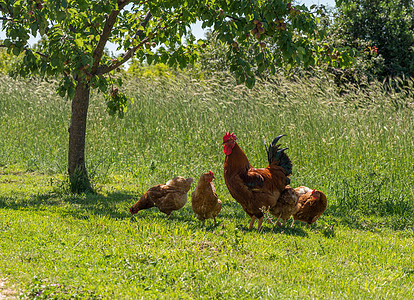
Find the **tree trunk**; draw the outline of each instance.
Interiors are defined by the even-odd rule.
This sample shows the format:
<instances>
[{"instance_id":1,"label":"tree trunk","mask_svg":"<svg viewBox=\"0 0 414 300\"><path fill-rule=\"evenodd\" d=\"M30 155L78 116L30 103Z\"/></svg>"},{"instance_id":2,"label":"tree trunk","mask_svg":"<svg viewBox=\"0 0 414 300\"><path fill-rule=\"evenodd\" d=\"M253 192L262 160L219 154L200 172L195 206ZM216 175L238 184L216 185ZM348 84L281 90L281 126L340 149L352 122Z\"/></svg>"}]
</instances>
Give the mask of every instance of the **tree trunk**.
<instances>
[{"instance_id":1,"label":"tree trunk","mask_svg":"<svg viewBox=\"0 0 414 300\"><path fill-rule=\"evenodd\" d=\"M69 130L69 141L68 164L68 171L71 191L75 193L90 192L92 191L85 164L85 146L86 126L90 92L90 87L79 81L78 81L75 92L75 95L72 102L72 109L71 120Z\"/></svg>"}]
</instances>

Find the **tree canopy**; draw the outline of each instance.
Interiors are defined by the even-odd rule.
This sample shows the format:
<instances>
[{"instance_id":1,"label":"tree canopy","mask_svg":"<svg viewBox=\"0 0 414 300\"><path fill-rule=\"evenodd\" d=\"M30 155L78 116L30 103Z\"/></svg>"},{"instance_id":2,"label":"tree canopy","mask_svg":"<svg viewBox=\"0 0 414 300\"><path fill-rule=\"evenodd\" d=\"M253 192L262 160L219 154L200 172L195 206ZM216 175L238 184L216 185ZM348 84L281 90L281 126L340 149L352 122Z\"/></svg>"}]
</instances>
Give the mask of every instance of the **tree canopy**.
<instances>
[{"instance_id":1,"label":"tree canopy","mask_svg":"<svg viewBox=\"0 0 414 300\"><path fill-rule=\"evenodd\" d=\"M63 74L59 93L73 98L75 86L73 75L85 79L94 87L106 90L108 83L104 75L118 68L133 56L148 63L157 62L165 62L172 66L184 66L195 61L200 47L204 45L204 41L196 42L194 37L190 32L190 25L198 20L202 22L204 27L210 27L219 34L219 39L229 45L228 58L238 78L250 86L254 84L253 65L260 71L267 69L272 70L283 63L293 65L299 62L303 62L308 65L314 63L314 48L309 38L316 34L316 18L304 7L296 8L288 1L279 0L267 1L150 1L109 0L103 1L84 0L78 1L64 0L34 1L12 0L1 0L0 5L2 27L8 35L3 44L16 55L24 52L23 64L17 75L25 76L34 74L47 75ZM124 55L114 58L103 51L107 41L115 44ZM31 49L27 43L30 35L42 37L38 49ZM247 49L253 50L255 61L247 60Z\"/></svg>"}]
</instances>

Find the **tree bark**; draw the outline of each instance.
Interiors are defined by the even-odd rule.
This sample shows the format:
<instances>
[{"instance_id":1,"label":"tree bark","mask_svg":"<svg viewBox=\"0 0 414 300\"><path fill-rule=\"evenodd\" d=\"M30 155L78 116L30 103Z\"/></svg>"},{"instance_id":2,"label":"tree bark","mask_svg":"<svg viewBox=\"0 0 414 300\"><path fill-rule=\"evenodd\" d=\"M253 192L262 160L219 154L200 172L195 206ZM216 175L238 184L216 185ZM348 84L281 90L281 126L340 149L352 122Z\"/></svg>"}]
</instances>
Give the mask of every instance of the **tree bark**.
<instances>
[{"instance_id":1,"label":"tree bark","mask_svg":"<svg viewBox=\"0 0 414 300\"><path fill-rule=\"evenodd\" d=\"M69 130L69 141L68 164L68 171L71 191L75 193L91 192L93 191L91 187L85 163L85 147L86 127L90 93L90 87L86 84L79 80L77 84L74 97L72 101L72 109L71 120Z\"/></svg>"}]
</instances>

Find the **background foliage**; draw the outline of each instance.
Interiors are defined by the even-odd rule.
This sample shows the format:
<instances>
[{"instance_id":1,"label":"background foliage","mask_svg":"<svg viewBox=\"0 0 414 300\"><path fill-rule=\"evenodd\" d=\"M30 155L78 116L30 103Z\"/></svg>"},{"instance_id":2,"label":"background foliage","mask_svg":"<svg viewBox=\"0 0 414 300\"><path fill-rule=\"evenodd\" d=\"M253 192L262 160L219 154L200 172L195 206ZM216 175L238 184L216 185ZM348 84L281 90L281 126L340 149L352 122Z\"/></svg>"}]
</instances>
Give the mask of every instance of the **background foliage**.
<instances>
[{"instance_id":1,"label":"background foliage","mask_svg":"<svg viewBox=\"0 0 414 300\"><path fill-rule=\"evenodd\" d=\"M333 39L342 44L358 49L361 53L360 56L368 63L363 68L365 75L369 75L381 80L388 76L402 76L409 77L414 75L414 1L401 1L397 2L389 0L347 0L345 1L336 1L338 6L338 13L334 18L334 23L332 27L332 31Z\"/></svg>"}]
</instances>

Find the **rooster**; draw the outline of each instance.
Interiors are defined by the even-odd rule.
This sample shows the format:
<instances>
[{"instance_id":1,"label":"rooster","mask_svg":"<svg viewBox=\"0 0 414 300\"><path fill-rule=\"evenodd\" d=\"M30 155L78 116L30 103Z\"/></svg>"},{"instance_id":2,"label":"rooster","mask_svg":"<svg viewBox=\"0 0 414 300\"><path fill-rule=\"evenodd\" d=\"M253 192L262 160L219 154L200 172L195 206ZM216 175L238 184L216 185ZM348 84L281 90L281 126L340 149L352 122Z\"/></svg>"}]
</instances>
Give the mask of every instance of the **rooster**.
<instances>
[{"instance_id":1,"label":"rooster","mask_svg":"<svg viewBox=\"0 0 414 300\"><path fill-rule=\"evenodd\" d=\"M214 176L213 172L210 171L201 175L201 176L194 191L191 196L192 208L198 219L204 222L206 219L213 218L216 224L216 220L215 218L219 213L222 207L222 202L218 198L213 182Z\"/></svg>"},{"instance_id":2,"label":"rooster","mask_svg":"<svg viewBox=\"0 0 414 300\"><path fill-rule=\"evenodd\" d=\"M240 203L243 209L251 218L249 226L249 230L251 230L257 217L258 221L258 231L260 231L264 215L263 210L274 207L283 191L290 181L288 177L292 172L292 164L288 156L284 152L287 148L280 149L277 143L279 139L286 135L281 135L275 138L267 150L269 166L265 168L253 168L250 164L246 155L236 142L237 138L230 131L223 136L223 149L225 154L224 169L224 175L225 183L230 193L235 200Z\"/></svg>"},{"instance_id":3,"label":"rooster","mask_svg":"<svg viewBox=\"0 0 414 300\"><path fill-rule=\"evenodd\" d=\"M187 194L190 189L192 184L194 180L193 178L186 178L179 176L170 180L165 184L160 184L150 188L130 209L130 214L135 214L139 211L144 209L148 209L155 206L162 212L166 214L168 219L172 211L181 209L185 205L187 201Z\"/></svg>"},{"instance_id":4,"label":"rooster","mask_svg":"<svg viewBox=\"0 0 414 300\"><path fill-rule=\"evenodd\" d=\"M293 221L291 226L292 228L296 220L306 222L309 226L316 221L325 210L327 206L327 199L325 195L322 191L316 190L312 190L309 188L301 186L295 189L296 193L298 194L299 198L296 211L293 215Z\"/></svg>"}]
</instances>

